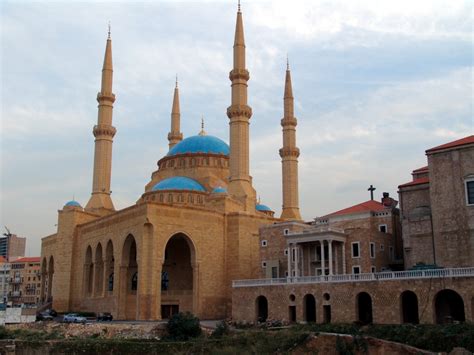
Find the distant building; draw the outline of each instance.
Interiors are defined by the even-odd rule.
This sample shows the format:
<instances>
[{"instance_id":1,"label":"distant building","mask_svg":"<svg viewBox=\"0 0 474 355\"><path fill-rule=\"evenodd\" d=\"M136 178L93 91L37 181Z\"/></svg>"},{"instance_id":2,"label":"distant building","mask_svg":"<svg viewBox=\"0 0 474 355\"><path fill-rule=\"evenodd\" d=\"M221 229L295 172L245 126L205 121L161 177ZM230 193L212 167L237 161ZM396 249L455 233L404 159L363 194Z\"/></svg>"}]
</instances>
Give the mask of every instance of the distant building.
<instances>
[{"instance_id":1,"label":"distant building","mask_svg":"<svg viewBox=\"0 0 474 355\"><path fill-rule=\"evenodd\" d=\"M2 256L8 261L14 261L14 260L24 256L25 254L26 238L22 237L18 237L17 235L9 233L5 233L3 237L0 237L0 256Z\"/></svg>"},{"instance_id":2,"label":"distant building","mask_svg":"<svg viewBox=\"0 0 474 355\"><path fill-rule=\"evenodd\" d=\"M0 303L7 303L8 299L8 295L10 287L10 274L11 264L2 256L0 256Z\"/></svg>"},{"instance_id":3,"label":"distant building","mask_svg":"<svg viewBox=\"0 0 474 355\"><path fill-rule=\"evenodd\" d=\"M12 305L16 305L33 306L39 303L40 297L41 280L40 269L40 265L41 257L24 257L11 262L9 299L12 303Z\"/></svg>"}]
</instances>

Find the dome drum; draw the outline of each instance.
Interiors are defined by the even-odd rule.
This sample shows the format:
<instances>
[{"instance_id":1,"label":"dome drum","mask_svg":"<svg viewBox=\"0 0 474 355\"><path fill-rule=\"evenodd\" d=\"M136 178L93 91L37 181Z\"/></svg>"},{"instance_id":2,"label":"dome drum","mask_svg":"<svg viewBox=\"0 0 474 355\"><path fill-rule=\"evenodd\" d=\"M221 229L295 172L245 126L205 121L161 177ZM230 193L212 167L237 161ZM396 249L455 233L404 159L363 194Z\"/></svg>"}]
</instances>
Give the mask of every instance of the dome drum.
<instances>
[{"instance_id":1,"label":"dome drum","mask_svg":"<svg viewBox=\"0 0 474 355\"><path fill-rule=\"evenodd\" d=\"M163 169L190 168L199 168L203 167L208 168L228 168L229 164L229 158L220 154L187 153L173 156L166 156L158 161L158 166L160 170Z\"/></svg>"},{"instance_id":2,"label":"dome drum","mask_svg":"<svg viewBox=\"0 0 474 355\"><path fill-rule=\"evenodd\" d=\"M203 206L205 203L207 194L206 192L192 191L185 191L175 189L177 190L155 191L151 191L143 194L143 200L146 202L154 202L173 205L179 204L192 206L194 207Z\"/></svg>"}]
</instances>

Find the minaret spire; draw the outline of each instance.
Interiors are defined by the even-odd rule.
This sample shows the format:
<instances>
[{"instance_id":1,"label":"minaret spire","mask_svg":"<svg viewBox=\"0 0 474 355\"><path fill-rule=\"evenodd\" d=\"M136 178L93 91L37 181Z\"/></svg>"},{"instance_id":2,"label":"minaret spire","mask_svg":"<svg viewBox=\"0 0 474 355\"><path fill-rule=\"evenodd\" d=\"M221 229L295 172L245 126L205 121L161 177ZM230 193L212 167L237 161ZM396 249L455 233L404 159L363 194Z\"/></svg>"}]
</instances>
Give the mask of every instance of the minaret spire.
<instances>
[{"instance_id":1,"label":"minaret spire","mask_svg":"<svg viewBox=\"0 0 474 355\"><path fill-rule=\"evenodd\" d=\"M93 131L95 138L94 166L92 195L87 204L86 209L100 214L104 214L114 210L114 207L110 195L112 152L112 146L113 140L116 130L112 125L113 104L115 101L115 96L112 92L113 75L112 52L112 48L110 32L110 24L109 26L102 72L101 91L97 94L98 108L98 123L94 126Z\"/></svg>"},{"instance_id":2,"label":"minaret spire","mask_svg":"<svg viewBox=\"0 0 474 355\"><path fill-rule=\"evenodd\" d=\"M240 10L240 0L239 2L236 23L233 52L233 68L230 72L229 77L232 83L231 106L228 107L227 114L230 120L230 174L228 190L231 195L243 202L247 211L255 211L256 194L251 184L251 178L249 174L249 121L253 111L247 103L247 89L249 77L249 73L246 68L245 57L245 45L242 14Z\"/></svg>"},{"instance_id":3,"label":"minaret spire","mask_svg":"<svg viewBox=\"0 0 474 355\"><path fill-rule=\"evenodd\" d=\"M298 180L298 158L300 153L296 145L296 130L297 120L294 116L294 102L291 79L291 74L287 57L287 64L284 94L284 116L281 121L281 125L283 129L283 147L279 152L282 159L282 179L283 201L281 219L301 220L299 209Z\"/></svg>"},{"instance_id":4,"label":"minaret spire","mask_svg":"<svg viewBox=\"0 0 474 355\"><path fill-rule=\"evenodd\" d=\"M171 129L168 135L169 145L169 150L183 139L183 135L180 131L180 106L179 99L178 78L176 74L176 79L172 106L171 119Z\"/></svg>"}]
</instances>

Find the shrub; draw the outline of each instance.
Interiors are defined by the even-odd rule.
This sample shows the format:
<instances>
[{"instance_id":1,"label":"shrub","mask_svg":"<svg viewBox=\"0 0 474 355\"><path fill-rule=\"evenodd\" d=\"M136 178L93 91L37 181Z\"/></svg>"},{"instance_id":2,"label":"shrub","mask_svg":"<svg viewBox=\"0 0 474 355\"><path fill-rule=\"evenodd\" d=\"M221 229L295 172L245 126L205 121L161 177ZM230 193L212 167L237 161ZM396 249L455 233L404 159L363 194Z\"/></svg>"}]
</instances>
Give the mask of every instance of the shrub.
<instances>
[{"instance_id":1,"label":"shrub","mask_svg":"<svg viewBox=\"0 0 474 355\"><path fill-rule=\"evenodd\" d=\"M167 329L169 336L171 340L185 341L199 336L201 335L201 331L199 318L188 312L184 313L180 312L180 313L173 315L171 319L167 322Z\"/></svg>"},{"instance_id":2,"label":"shrub","mask_svg":"<svg viewBox=\"0 0 474 355\"><path fill-rule=\"evenodd\" d=\"M222 321L218 323L214 331L212 332L211 337L215 338L219 338L225 335L229 334L230 330L228 324L224 321Z\"/></svg>"}]
</instances>

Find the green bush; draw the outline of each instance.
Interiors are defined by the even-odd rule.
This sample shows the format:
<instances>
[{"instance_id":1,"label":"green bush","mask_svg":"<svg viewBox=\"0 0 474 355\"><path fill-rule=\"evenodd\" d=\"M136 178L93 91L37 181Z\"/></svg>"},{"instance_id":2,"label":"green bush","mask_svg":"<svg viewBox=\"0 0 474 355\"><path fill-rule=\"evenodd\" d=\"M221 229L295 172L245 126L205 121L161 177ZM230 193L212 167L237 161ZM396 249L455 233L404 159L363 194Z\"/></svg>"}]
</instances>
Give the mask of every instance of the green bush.
<instances>
[{"instance_id":1,"label":"green bush","mask_svg":"<svg viewBox=\"0 0 474 355\"><path fill-rule=\"evenodd\" d=\"M215 338L219 338L230 333L230 330L228 324L224 321L222 321L218 323L214 331L212 332L211 337Z\"/></svg>"},{"instance_id":2,"label":"green bush","mask_svg":"<svg viewBox=\"0 0 474 355\"><path fill-rule=\"evenodd\" d=\"M195 338L201 335L201 331L199 318L188 312L184 313L180 312L180 313L173 315L171 319L167 322L167 330L170 340L181 341L186 341L192 338Z\"/></svg>"}]
</instances>

